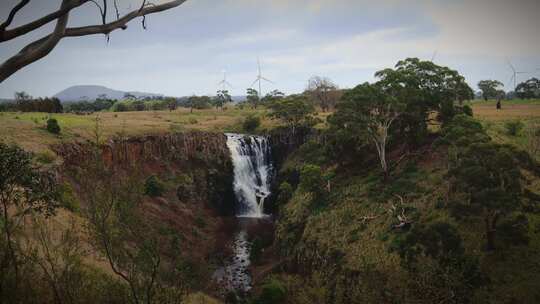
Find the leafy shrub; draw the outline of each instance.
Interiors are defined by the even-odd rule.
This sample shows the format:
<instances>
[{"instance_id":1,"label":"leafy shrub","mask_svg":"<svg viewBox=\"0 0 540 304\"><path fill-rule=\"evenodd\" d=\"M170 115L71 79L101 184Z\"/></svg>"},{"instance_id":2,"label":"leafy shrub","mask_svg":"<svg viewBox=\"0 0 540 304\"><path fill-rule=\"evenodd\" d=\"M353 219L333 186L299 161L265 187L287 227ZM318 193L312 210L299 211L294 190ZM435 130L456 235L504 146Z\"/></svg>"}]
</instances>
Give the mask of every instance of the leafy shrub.
<instances>
[{"instance_id":1,"label":"leafy shrub","mask_svg":"<svg viewBox=\"0 0 540 304\"><path fill-rule=\"evenodd\" d=\"M505 128L508 135L513 136L517 136L521 131L524 127L524 124L519 120L514 120L512 121L507 121L504 125Z\"/></svg>"},{"instance_id":2,"label":"leafy shrub","mask_svg":"<svg viewBox=\"0 0 540 304\"><path fill-rule=\"evenodd\" d=\"M286 182L284 182L280 184L279 189L279 194L277 200L277 201L279 205L283 205L288 202L291 198L293 194L293 189L290 183Z\"/></svg>"},{"instance_id":3,"label":"leafy shrub","mask_svg":"<svg viewBox=\"0 0 540 304\"><path fill-rule=\"evenodd\" d=\"M59 134L61 130L57 120L53 118L51 118L47 120L47 131L53 134Z\"/></svg>"},{"instance_id":4,"label":"leafy shrub","mask_svg":"<svg viewBox=\"0 0 540 304\"><path fill-rule=\"evenodd\" d=\"M177 177L178 186L177 189L177 196L179 200L185 203L193 200L193 199L196 195L194 185L194 181L192 177L188 175L184 174L182 174Z\"/></svg>"},{"instance_id":5,"label":"leafy shrub","mask_svg":"<svg viewBox=\"0 0 540 304\"><path fill-rule=\"evenodd\" d=\"M198 122L199 121L195 118L191 117L191 119L190 117L188 121L189 123L190 124L197 124Z\"/></svg>"},{"instance_id":6,"label":"leafy shrub","mask_svg":"<svg viewBox=\"0 0 540 304\"><path fill-rule=\"evenodd\" d=\"M144 187L145 187L145 194L152 197L156 197L160 196L164 193L165 189L164 185L158 177L154 175L153 175L146 179Z\"/></svg>"},{"instance_id":7,"label":"leafy shrub","mask_svg":"<svg viewBox=\"0 0 540 304\"><path fill-rule=\"evenodd\" d=\"M467 115L468 116L473 117L473 112L472 108L468 105L464 105L462 109L463 114Z\"/></svg>"},{"instance_id":8,"label":"leafy shrub","mask_svg":"<svg viewBox=\"0 0 540 304\"><path fill-rule=\"evenodd\" d=\"M60 206L72 212L78 212L80 209L80 204L78 200L77 199L72 186L68 183L64 183L59 186L60 198Z\"/></svg>"},{"instance_id":9,"label":"leafy shrub","mask_svg":"<svg viewBox=\"0 0 540 304\"><path fill-rule=\"evenodd\" d=\"M282 282L281 282L276 279L273 279L268 282L262 286L262 291L255 303L264 304L273 304L284 303L286 298L287 292L286 294L286 289Z\"/></svg>"},{"instance_id":10,"label":"leafy shrub","mask_svg":"<svg viewBox=\"0 0 540 304\"><path fill-rule=\"evenodd\" d=\"M250 115L244 119L243 124L243 129L248 132L252 132L258 128L260 126L261 122L260 118L258 116Z\"/></svg>"},{"instance_id":11,"label":"leafy shrub","mask_svg":"<svg viewBox=\"0 0 540 304\"><path fill-rule=\"evenodd\" d=\"M320 166L314 165L309 164L304 166L301 170L300 177L300 188L307 192L318 193L324 188L324 183L322 173Z\"/></svg>"},{"instance_id":12,"label":"leafy shrub","mask_svg":"<svg viewBox=\"0 0 540 304\"><path fill-rule=\"evenodd\" d=\"M44 152L37 153L35 156L35 160L40 163L43 164L49 164L53 162L56 158L55 154L49 151L42 151Z\"/></svg>"}]
</instances>

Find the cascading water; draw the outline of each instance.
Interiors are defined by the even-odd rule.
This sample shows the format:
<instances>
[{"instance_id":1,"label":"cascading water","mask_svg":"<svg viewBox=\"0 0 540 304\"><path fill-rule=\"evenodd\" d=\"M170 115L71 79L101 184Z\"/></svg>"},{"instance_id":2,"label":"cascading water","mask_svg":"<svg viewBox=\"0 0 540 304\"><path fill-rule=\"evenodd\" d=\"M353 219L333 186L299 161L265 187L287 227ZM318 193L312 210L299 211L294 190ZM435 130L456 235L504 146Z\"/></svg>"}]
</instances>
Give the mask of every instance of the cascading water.
<instances>
[{"instance_id":1,"label":"cascading water","mask_svg":"<svg viewBox=\"0 0 540 304\"><path fill-rule=\"evenodd\" d=\"M227 145L230 151L234 170L234 190L237 203L236 210L237 221L239 228L232 240L231 247L233 255L225 264L214 273L214 278L225 293L229 292L242 293L248 292L251 288L251 276L249 272L251 248L250 236L254 228L259 227L270 220L264 213L264 206L265 200L270 194L270 190L273 166L271 160L270 146L266 137L235 134L227 133Z\"/></svg>"},{"instance_id":2,"label":"cascading water","mask_svg":"<svg viewBox=\"0 0 540 304\"><path fill-rule=\"evenodd\" d=\"M236 214L239 217L259 218L264 217L264 201L270 194L270 186L272 170L272 166L270 158L270 149L267 137L257 136L251 136L227 133L227 144L230 151L234 168L234 189L238 203Z\"/></svg>"}]
</instances>

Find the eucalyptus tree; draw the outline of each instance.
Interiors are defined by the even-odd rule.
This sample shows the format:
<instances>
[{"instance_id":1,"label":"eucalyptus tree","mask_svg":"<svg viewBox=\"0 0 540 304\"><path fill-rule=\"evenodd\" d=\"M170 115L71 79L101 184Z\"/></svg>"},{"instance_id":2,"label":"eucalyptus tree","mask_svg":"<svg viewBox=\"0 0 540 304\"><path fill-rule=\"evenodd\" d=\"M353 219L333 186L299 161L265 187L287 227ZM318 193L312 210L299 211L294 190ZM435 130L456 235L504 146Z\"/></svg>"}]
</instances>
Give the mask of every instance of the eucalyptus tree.
<instances>
[{"instance_id":1,"label":"eucalyptus tree","mask_svg":"<svg viewBox=\"0 0 540 304\"><path fill-rule=\"evenodd\" d=\"M246 100L249 105L254 109L260 104L259 92L257 90L250 88L248 88L246 92Z\"/></svg>"},{"instance_id":2,"label":"eucalyptus tree","mask_svg":"<svg viewBox=\"0 0 540 304\"><path fill-rule=\"evenodd\" d=\"M431 114L435 112L439 113L446 103L452 105L456 101L464 100L473 98L472 89L465 83L465 78L456 71L446 67L440 66L430 61L422 61L417 58L408 58L397 63L394 69L385 69L376 73L375 77L379 78L378 85L382 86L383 90L401 103L405 104L405 108L397 123L402 136L407 138L410 144L417 145L421 143L428 133L428 124L438 123Z\"/></svg>"},{"instance_id":3,"label":"eucalyptus tree","mask_svg":"<svg viewBox=\"0 0 540 304\"><path fill-rule=\"evenodd\" d=\"M364 83L346 92L343 97L341 102L338 106L336 113L330 119L331 123L340 125L344 128L356 130L356 132L364 135L376 148L381 168L386 178L389 173L387 158L386 154L389 137L389 131L392 125L403 113L406 107L405 103L401 101L393 96L386 93L381 85L375 84Z\"/></svg>"},{"instance_id":4,"label":"eucalyptus tree","mask_svg":"<svg viewBox=\"0 0 540 304\"><path fill-rule=\"evenodd\" d=\"M489 99L496 98L501 95L500 94L501 90L500 89L503 85L500 81L496 80L480 80L478 84L479 89L482 91L482 96L486 101Z\"/></svg>"}]
</instances>

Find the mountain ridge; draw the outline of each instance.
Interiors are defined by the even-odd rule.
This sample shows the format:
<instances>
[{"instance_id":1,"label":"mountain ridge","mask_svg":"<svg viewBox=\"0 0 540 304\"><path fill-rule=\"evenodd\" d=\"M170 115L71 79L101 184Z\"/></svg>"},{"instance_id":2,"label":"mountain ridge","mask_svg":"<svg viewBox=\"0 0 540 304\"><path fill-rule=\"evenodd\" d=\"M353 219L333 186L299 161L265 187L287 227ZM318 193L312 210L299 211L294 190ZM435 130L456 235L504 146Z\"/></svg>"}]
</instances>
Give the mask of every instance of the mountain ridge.
<instances>
[{"instance_id":1,"label":"mountain ridge","mask_svg":"<svg viewBox=\"0 0 540 304\"><path fill-rule=\"evenodd\" d=\"M101 95L105 95L111 99L120 99L124 98L125 94L128 93L138 98L143 97L162 97L165 95L161 94L152 93L133 91L125 91L113 89L104 86L98 85L76 85L67 88L59 92L53 96L59 99L63 102L90 101L96 100Z\"/></svg>"}]
</instances>

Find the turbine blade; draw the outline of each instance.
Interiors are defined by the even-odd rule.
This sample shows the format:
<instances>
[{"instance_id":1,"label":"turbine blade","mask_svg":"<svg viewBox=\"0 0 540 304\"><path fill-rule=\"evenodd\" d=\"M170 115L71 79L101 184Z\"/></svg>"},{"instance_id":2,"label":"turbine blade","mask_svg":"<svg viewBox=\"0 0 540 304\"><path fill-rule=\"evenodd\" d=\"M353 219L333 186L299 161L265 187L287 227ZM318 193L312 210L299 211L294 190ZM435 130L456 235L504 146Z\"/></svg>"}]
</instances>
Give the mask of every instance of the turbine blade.
<instances>
[{"instance_id":1,"label":"turbine blade","mask_svg":"<svg viewBox=\"0 0 540 304\"><path fill-rule=\"evenodd\" d=\"M273 84L276 84L274 82L264 77L261 77L261 79Z\"/></svg>"},{"instance_id":2,"label":"turbine blade","mask_svg":"<svg viewBox=\"0 0 540 304\"><path fill-rule=\"evenodd\" d=\"M233 88L232 84L227 81L225 81L224 84L225 84L231 88Z\"/></svg>"},{"instance_id":3,"label":"turbine blade","mask_svg":"<svg viewBox=\"0 0 540 304\"><path fill-rule=\"evenodd\" d=\"M511 62L507 57L506 59L507 63L514 73L516 72L516 70L514 66L513 66Z\"/></svg>"},{"instance_id":4,"label":"turbine blade","mask_svg":"<svg viewBox=\"0 0 540 304\"><path fill-rule=\"evenodd\" d=\"M261 79L256 79L251 85L250 87L252 87Z\"/></svg>"},{"instance_id":5,"label":"turbine blade","mask_svg":"<svg viewBox=\"0 0 540 304\"><path fill-rule=\"evenodd\" d=\"M509 80L508 82L510 85L511 86L513 81L515 77L515 74L513 74Z\"/></svg>"}]
</instances>

